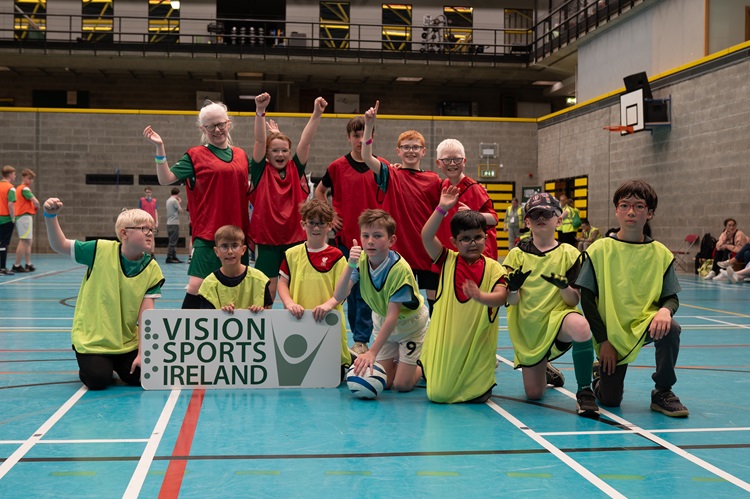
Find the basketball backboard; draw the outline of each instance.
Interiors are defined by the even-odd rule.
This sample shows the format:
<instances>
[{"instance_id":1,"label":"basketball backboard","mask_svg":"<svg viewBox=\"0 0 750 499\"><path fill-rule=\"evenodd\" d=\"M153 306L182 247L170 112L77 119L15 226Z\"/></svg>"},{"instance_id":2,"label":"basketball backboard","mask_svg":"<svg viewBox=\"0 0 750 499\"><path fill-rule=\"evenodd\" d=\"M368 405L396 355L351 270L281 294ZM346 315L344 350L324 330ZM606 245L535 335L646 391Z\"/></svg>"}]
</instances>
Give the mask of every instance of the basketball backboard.
<instances>
[{"instance_id":1,"label":"basketball backboard","mask_svg":"<svg viewBox=\"0 0 750 499\"><path fill-rule=\"evenodd\" d=\"M620 126L632 126L634 132L643 131L645 126L644 111L644 101L643 88L631 92L625 93L620 96ZM628 132L620 132L624 135Z\"/></svg>"}]
</instances>

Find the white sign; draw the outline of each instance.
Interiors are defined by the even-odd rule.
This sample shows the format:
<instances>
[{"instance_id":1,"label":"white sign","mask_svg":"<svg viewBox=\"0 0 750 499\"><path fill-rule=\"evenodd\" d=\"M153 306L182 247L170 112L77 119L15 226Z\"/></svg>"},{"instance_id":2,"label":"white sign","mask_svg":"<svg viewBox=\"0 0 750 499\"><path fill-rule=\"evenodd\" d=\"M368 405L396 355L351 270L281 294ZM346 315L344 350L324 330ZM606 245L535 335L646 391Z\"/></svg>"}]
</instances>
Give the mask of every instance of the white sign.
<instances>
[{"instance_id":1,"label":"white sign","mask_svg":"<svg viewBox=\"0 0 750 499\"><path fill-rule=\"evenodd\" d=\"M340 381L341 329L342 317L335 311L328 314L322 322L315 322L310 311L306 311L302 319L297 321L287 310L267 310L254 314L247 310L236 310L233 315L219 310L166 310L154 309L143 313L141 383L145 390L181 388L234 389L243 388L334 388Z\"/></svg>"}]
</instances>

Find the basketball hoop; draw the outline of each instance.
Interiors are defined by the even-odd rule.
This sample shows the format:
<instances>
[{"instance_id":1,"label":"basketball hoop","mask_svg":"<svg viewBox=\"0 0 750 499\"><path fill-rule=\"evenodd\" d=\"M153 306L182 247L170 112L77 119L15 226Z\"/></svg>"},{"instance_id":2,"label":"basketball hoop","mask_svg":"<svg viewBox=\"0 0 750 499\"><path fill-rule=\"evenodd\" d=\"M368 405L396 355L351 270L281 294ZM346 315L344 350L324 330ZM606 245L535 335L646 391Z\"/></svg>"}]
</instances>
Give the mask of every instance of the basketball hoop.
<instances>
[{"instance_id":1,"label":"basketball hoop","mask_svg":"<svg viewBox=\"0 0 750 499\"><path fill-rule=\"evenodd\" d=\"M624 135L625 134L630 134L634 133L634 127L632 126L614 125L610 125L608 126L604 126L603 129L613 132L619 132Z\"/></svg>"}]
</instances>

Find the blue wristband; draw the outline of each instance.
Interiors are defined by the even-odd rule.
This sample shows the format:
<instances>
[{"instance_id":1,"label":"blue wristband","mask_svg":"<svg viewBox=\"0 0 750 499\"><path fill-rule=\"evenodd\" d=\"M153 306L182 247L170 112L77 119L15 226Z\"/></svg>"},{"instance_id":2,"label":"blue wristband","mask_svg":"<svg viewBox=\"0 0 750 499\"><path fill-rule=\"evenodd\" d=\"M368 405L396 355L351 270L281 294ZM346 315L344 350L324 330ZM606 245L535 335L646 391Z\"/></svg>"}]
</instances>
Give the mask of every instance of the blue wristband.
<instances>
[{"instance_id":1,"label":"blue wristband","mask_svg":"<svg viewBox=\"0 0 750 499\"><path fill-rule=\"evenodd\" d=\"M43 211L43 216L46 218L53 218L57 217L57 214L55 212L54 214L50 214L45 211L44 213Z\"/></svg>"}]
</instances>

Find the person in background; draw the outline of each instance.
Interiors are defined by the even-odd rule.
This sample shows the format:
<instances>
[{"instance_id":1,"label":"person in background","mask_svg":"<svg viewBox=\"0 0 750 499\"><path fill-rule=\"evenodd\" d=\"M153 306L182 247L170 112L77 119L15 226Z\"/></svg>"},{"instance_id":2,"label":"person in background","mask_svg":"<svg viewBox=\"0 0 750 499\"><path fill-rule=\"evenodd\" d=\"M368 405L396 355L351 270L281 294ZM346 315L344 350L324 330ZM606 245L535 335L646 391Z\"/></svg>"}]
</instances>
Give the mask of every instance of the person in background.
<instances>
[{"instance_id":1,"label":"person in background","mask_svg":"<svg viewBox=\"0 0 750 499\"><path fill-rule=\"evenodd\" d=\"M11 240L14 227L16 194L13 184L16 178L16 171L14 167L7 165L2 168L2 179L0 179L0 275L15 275L12 270L7 269L7 251Z\"/></svg>"},{"instance_id":2,"label":"person in background","mask_svg":"<svg viewBox=\"0 0 750 499\"><path fill-rule=\"evenodd\" d=\"M171 196L166 200L167 220L168 244L166 263L184 263L177 258L176 248L179 238L179 234L180 224L179 217L183 212L181 204L181 198L179 197L180 189L174 186L171 190Z\"/></svg>"},{"instance_id":3,"label":"person in background","mask_svg":"<svg viewBox=\"0 0 750 499\"><path fill-rule=\"evenodd\" d=\"M519 206L519 199L514 197L512 200L511 204L506 210L504 221L503 228L508 234L508 250L515 248L516 241L520 236L520 230L524 227L523 220L523 207Z\"/></svg>"},{"instance_id":4,"label":"person in background","mask_svg":"<svg viewBox=\"0 0 750 499\"><path fill-rule=\"evenodd\" d=\"M15 222L15 226L19 240L15 256L15 263L11 270L17 273L28 272L32 272L36 270L31 261L34 217L39 206L39 202L31 190L31 186L35 179L36 175L34 171L30 169L24 169L22 172L22 183L15 188L16 200L14 208L16 217ZM23 260L26 262L25 267L21 265Z\"/></svg>"},{"instance_id":5,"label":"person in background","mask_svg":"<svg viewBox=\"0 0 750 499\"><path fill-rule=\"evenodd\" d=\"M577 245L580 252L584 251L589 247L591 243L598 239L602 237L599 229L591 226L587 218L581 218L581 237L576 237Z\"/></svg>"}]
</instances>

